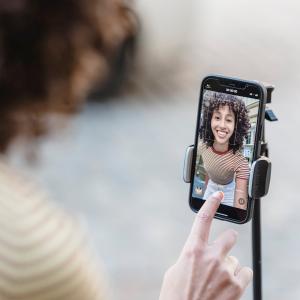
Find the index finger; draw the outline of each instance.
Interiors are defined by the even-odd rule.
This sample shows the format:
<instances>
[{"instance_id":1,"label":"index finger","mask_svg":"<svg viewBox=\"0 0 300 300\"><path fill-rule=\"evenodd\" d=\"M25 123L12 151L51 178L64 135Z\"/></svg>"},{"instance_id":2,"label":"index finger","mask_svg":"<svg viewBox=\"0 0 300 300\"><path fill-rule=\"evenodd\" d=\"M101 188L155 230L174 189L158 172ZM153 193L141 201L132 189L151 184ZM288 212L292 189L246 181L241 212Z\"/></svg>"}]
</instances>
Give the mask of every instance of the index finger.
<instances>
[{"instance_id":1,"label":"index finger","mask_svg":"<svg viewBox=\"0 0 300 300\"><path fill-rule=\"evenodd\" d=\"M210 231L211 224L214 216L219 206L222 199L223 199L224 195L222 192L218 191L208 198L198 212L192 227L190 235L188 239L189 242L200 242L207 243Z\"/></svg>"}]
</instances>

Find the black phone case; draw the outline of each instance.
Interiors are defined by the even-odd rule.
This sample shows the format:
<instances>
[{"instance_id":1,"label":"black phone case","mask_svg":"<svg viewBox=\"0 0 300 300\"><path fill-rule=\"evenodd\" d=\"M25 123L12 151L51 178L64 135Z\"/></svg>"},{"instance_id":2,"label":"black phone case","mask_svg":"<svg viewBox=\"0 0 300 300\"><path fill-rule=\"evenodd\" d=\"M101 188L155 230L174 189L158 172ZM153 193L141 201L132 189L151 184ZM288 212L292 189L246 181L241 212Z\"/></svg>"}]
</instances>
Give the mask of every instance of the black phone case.
<instances>
[{"instance_id":1,"label":"black phone case","mask_svg":"<svg viewBox=\"0 0 300 300\"><path fill-rule=\"evenodd\" d=\"M201 85L201 87L198 105L197 119L193 153L191 171L191 180L189 192L189 205L191 209L195 212L199 210L192 206L192 194L194 179L197 149L198 137L198 131L201 113L202 103L202 97L204 86L205 81L209 79L221 79L232 80L236 82L246 83L257 86L259 90L260 89L262 97L260 100L259 110L257 122L256 142L254 146L253 158L253 162L260 157L261 139L261 133L263 128L265 116L265 110L267 95L267 91L263 83L256 81L245 80L237 78L224 76L222 75L212 74L203 78ZM251 220L253 214L254 202L256 200L248 196L248 203L247 207L246 216L244 220L240 220L234 219L218 214L215 215L215 218L226 221L239 224L243 224Z\"/></svg>"}]
</instances>

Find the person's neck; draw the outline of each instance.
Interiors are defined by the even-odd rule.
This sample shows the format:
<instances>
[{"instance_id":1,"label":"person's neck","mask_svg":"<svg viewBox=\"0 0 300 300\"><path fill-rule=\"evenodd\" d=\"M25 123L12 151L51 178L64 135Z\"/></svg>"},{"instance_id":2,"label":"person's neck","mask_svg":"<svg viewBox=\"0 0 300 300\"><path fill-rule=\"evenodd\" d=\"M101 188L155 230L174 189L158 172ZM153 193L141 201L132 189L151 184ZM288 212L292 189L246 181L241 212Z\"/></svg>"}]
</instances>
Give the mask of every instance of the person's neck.
<instances>
[{"instance_id":1,"label":"person's neck","mask_svg":"<svg viewBox=\"0 0 300 300\"><path fill-rule=\"evenodd\" d=\"M229 145L228 147L228 143L224 144L220 144L216 142L213 143L213 147L216 151L220 152L224 152L228 151Z\"/></svg>"}]
</instances>

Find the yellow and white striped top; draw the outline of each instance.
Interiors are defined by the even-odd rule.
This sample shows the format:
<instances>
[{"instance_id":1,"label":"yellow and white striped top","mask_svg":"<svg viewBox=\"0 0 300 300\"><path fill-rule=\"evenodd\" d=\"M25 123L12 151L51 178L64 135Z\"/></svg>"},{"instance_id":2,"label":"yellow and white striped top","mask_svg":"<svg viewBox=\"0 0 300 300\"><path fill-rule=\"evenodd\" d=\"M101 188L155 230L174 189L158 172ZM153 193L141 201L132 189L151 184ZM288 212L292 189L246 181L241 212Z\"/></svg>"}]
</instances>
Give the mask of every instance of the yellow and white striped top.
<instances>
[{"instance_id":1,"label":"yellow and white striped top","mask_svg":"<svg viewBox=\"0 0 300 300\"><path fill-rule=\"evenodd\" d=\"M199 141L198 147L199 151L202 156L203 162L204 167L210 179L215 183L223 185L226 185L233 181L234 177L241 179L248 180L250 175L250 171L248 163L245 157L238 151L234 154L232 149L225 152L220 152L216 151L213 147L209 147L205 144Z\"/></svg>"},{"instance_id":2,"label":"yellow and white striped top","mask_svg":"<svg viewBox=\"0 0 300 300\"><path fill-rule=\"evenodd\" d=\"M0 300L104 300L104 290L99 270L91 260L83 235L75 221L58 207L48 200L45 194L39 191L35 185L4 164L0 162Z\"/></svg>"}]
</instances>

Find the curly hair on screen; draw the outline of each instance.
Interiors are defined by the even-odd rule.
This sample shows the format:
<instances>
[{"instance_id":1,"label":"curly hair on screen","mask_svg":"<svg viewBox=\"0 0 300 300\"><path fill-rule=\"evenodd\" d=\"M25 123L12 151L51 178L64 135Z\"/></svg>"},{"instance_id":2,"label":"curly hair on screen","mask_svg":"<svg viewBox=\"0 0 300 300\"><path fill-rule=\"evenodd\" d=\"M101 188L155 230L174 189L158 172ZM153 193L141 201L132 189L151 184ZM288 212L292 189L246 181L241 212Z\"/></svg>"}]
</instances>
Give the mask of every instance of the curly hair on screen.
<instances>
[{"instance_id":1,"label":"curly hair on screen","mask_svg":"<svg viewBox=\"0 0 300 300\"><path fill-rule=\"evenodd\" d=\"M240 150L243 145L243 142L247 135L250 127L250 122L248 112L244 102L236 96L228 94L214 92L209 95L204 95L203 102L203 111L200 123L200 127L199 131L200 137L207 146L209 147L213 146L214 140L214 136L211 127L211 121L214 110L218 110L220 106L228 106L230 110L234 113L235 119L235 128L233 133L229 140L229 149L232 149L234 153L239 150Z\"/></svg>"},{"instance_id":2,"label":"curly hair on screen","mask_svg":"<svg viewBox=\"0 0 300 300\"><path fill-rule=\"evenodd\" d=\"M45 129L41 120L47 111L67 113L76 111L94 83L102 83L109 72L109 65L121 43L128 37L135 35L136 25L132 12L122 0L53 0L49 1L29 0L14 0L6 1L0 0L0 114L1 118L0 129L0 151L5 151L10 141L16 136L24 133L30 136L37 136L44 133Z\"/></svg>"}]
</instances>

